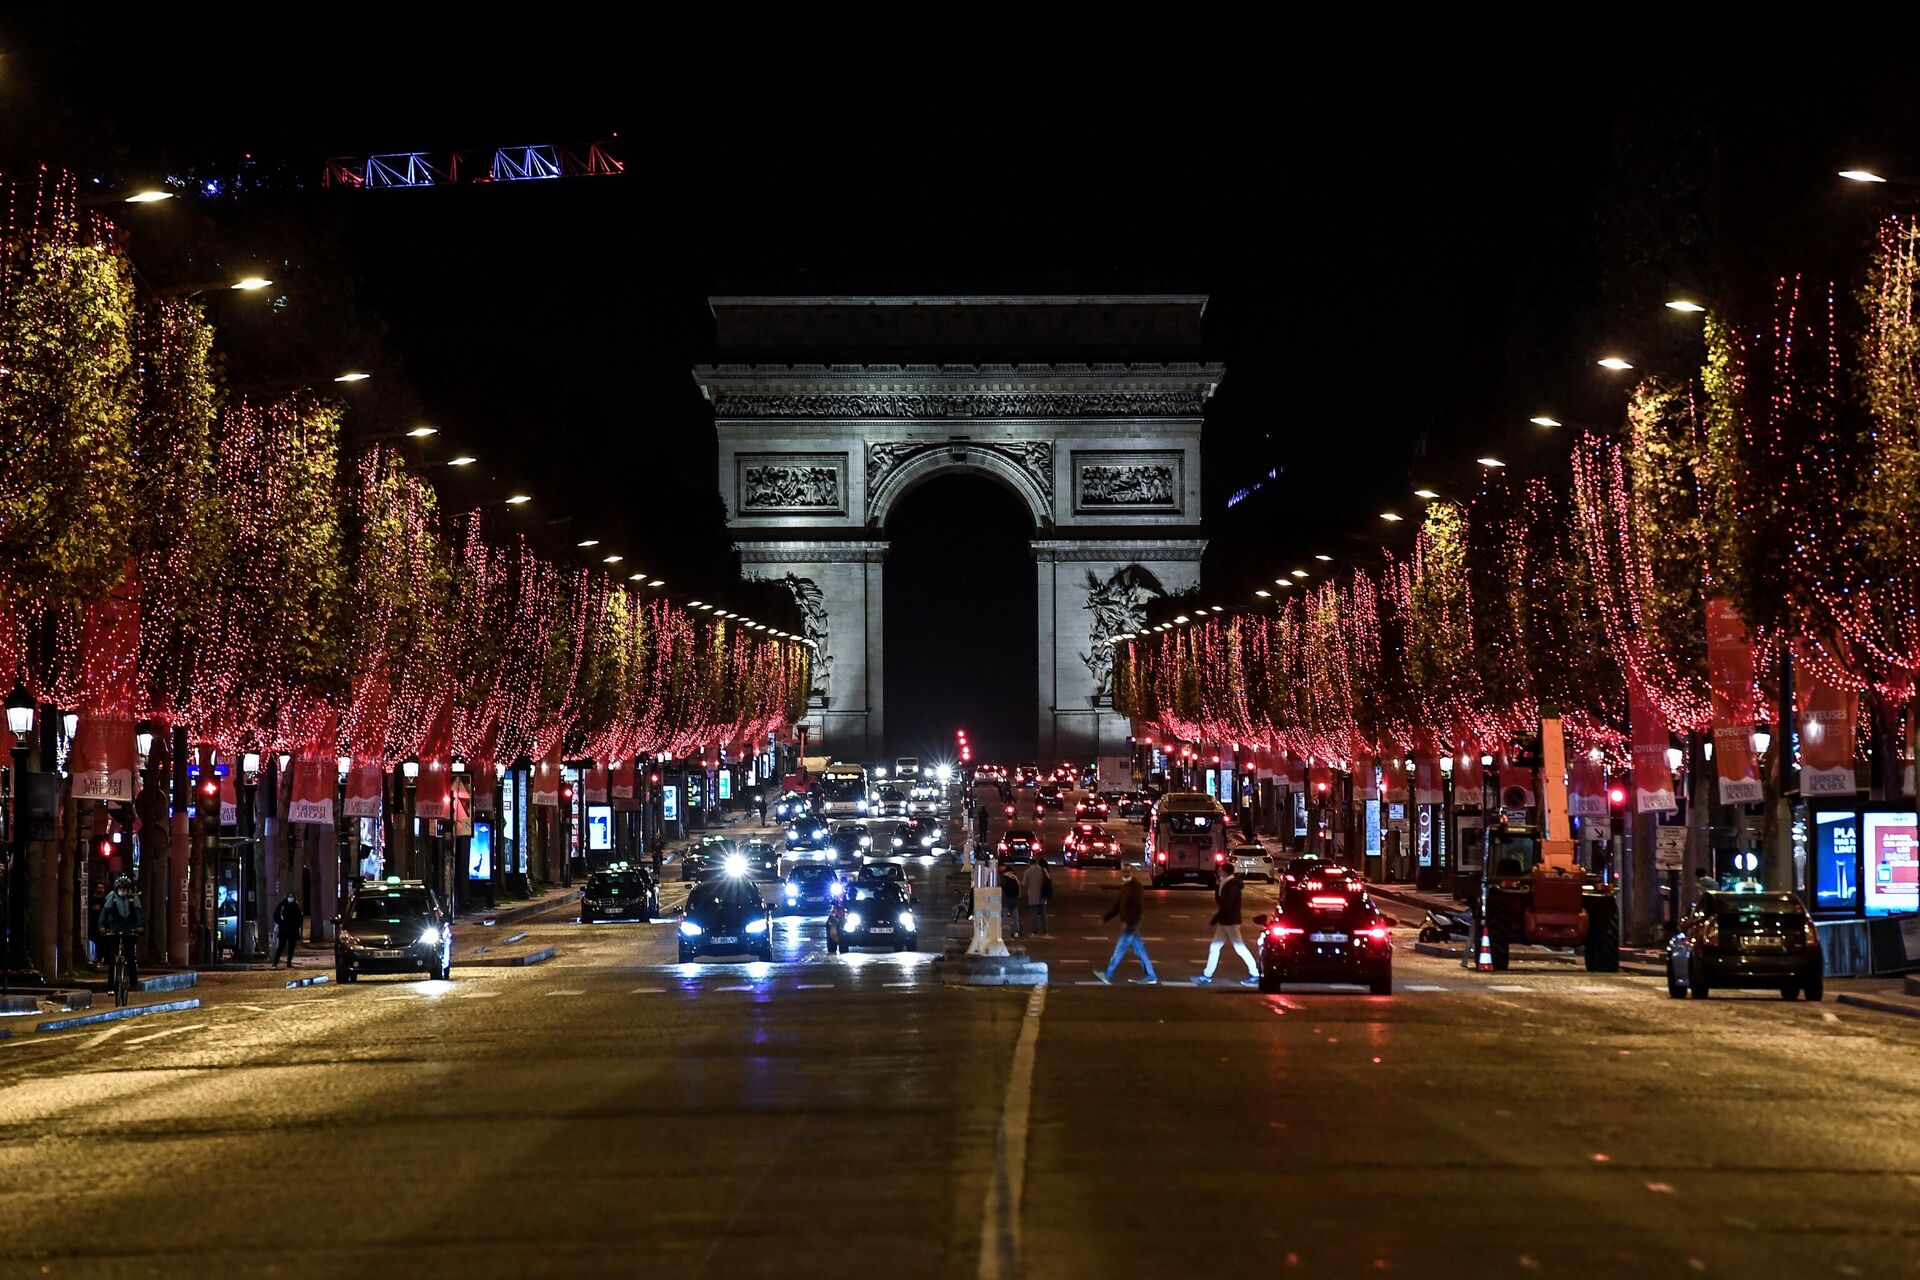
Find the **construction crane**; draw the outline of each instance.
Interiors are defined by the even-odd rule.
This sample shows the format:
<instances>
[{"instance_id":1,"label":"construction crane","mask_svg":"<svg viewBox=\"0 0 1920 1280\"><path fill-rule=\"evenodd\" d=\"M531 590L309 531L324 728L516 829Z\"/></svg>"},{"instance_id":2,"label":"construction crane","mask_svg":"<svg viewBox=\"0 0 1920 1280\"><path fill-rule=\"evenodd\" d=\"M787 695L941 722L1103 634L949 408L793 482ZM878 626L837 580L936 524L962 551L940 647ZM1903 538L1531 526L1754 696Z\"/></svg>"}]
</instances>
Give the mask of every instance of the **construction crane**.
<instances>
[{"instance_id":1,"label":"construction crane","mask_svg":"<svg viewBox=\"0 0 1920 1280\"><path fill-rule=\"evenodd\" d=\"M624 172L624 163L613 154L611 141L576 144L532 144L442 152L415 151L332 158L326 161L321 185L356 190L405 189L503 182L549 181L563 178L618 176Z\"/></svg>"}]
</instances>

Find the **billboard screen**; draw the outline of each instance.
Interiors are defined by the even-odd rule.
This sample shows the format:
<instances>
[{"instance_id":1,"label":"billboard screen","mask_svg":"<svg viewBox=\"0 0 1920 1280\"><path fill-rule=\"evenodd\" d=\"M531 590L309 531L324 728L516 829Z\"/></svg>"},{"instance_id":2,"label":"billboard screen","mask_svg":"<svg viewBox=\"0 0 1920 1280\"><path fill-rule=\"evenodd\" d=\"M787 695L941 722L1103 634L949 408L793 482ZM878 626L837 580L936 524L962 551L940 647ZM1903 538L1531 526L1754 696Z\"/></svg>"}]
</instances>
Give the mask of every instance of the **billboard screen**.
<instances>
[{"instance_id":1,"label":"billboard screen","mask_svg":"<svg viewBox=\"0 0 1920 1280\"><path fill-rule=\"evenodd\" d=\"M1907 811L1866 812L1862 818L1861 842L1865 860L1863 874L1866 913L1870 916L1920 912L1920 813Z\"/></svg>"},{"instance_id":2,"label":"billboard screen","mask_svg":"<svg viewBox=\"0 0 1920 1280\"><path fill-rule=\"evenodd\" d=\"M1860 826L1857 810L1816 808L1813 812L1814 829L1812 878L1815 910L1852 912L1859 908Z\"/></svg>"}]
</instances>

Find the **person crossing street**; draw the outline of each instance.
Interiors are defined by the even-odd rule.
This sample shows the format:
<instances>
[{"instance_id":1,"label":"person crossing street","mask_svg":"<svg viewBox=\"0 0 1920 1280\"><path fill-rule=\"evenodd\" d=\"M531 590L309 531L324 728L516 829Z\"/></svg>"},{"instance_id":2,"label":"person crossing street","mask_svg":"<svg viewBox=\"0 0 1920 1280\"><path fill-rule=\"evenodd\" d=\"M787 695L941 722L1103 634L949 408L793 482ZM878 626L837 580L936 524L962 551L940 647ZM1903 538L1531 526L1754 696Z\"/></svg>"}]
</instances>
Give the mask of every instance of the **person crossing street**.
<instances>
[{"instance_id":1,"label":"person crossing street","mask_svg":"<svg viewBox=\"0 0 1920 1280\"><path fill-rule=\"evenodd\" d=\"M1230 861L1225 867L1216 889L1216 911L1209 922L1215 927L1204 972L1193 979L1196 985L1210 984L1224 947L1230 944L1246 965L1249 974L1240 985L1252 987L1259 984L1257 960L1243 937L1241 918L1244 882Z\"/></svg>"},{"instance_id":2,"label":"person crossing street","mask_svg":"<svg viewBox=\"0 0 1920 1280\"><path fill-rule=\"evenodd\" d=\"M1157 977L1140 934L1145 895L1136 877L1136 869L1129 864L1122 871L1123 879L1118 897L1103 917L1103 921L1118 919L1121 927L1111 958L1105 969L1096 973L1100 981L1110 984L1125 954L1130 951L1137 955L1144 971L1146 984L1157 984Z\"/></svg>"},{"instance_id":3,"label":"person crossing street","mask_svg":"<svg viewBox=\"0 0 1920 1280\"><path fill-rule=\"evenodd\" d=\"M305 915L291 889L276 908L272 918L276 933L276 944L270 968L276 967L283 955L289 968L293 967L295 950Z\"/></svg>"}]
</instances>

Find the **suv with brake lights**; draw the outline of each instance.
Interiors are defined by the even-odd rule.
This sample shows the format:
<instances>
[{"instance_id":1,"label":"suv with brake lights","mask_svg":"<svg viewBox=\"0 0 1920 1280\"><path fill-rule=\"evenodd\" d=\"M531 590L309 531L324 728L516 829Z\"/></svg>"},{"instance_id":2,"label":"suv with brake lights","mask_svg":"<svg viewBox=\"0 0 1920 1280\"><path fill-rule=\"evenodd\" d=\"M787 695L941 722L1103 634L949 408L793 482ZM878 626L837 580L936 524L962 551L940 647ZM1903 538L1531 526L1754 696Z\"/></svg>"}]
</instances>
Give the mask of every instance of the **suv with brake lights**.
<instances>
[{"instance_id":1,"label":"suv with brake lights","mask_svg":"<svg viewBox=\"0 0 1920 1280\"><path fill-rule=\"evenodd\" d=\"M1076 803L1076 818L1091 821L1103 821L1110 816L1110 802L1097 795L1092 795Z\"/></svg>"},{"instance_id":2,"label":"suv with brake lights","mask_svg":"<svg viewBox=\"0 0 1920 1280\"><path fill-rule=\"evenodd\" d=\"M1816 1002L1823 998L1823 958L1813 920L1797 897L1791 893L1748 890L1743 883L1730 890L1706 892L1668 944L1666 963L1667 989L1671 998L1707 999L1714 988L1764 988L1777 990L1786 1001L1801 996Z\"/></svg>"},{"instance_id":3,"label":"suv with brake lights","mask_svg":"<svg viewBox=\"0 0 1920 1280\"><path fill-rule=\"evenodd\" d=\"M1392 993L1392 954L1391 926L1366 893L1362 878L1345 867L1328 865L1315 874L1284 885L1279 907L1273 916L1257 915L1253 918L1258 930L1259 990L1277 993L1285 982L1364 984L1374 996Z\"/></svg>"},{"instance_id":4,"label":"suv with brake lights","mask_svg":"<svg viewBox=\"0 0 1920 1280\"><path fill-rule=\"evenodd\" d=\"M336 982L353 983L364 973L423 973L430 979L446 980L449 976L452 943L450 918L444 913L431 890L422 881L393 878L382 882L367 882L351 896L337 922L336 955Z\"/></svg>"},{"instance_id":5,"label":"suv with brake lights","mask_svg":"<svg viewBox=\"0 0 1920 1280\"><path fill-rule=\"evenodd\" d=\"M996 847L998 860L1003 863L1025 863L1044 856L1044 843L1029 829L1014 829L1004 832Z\"/></svg>"}]
</instances>

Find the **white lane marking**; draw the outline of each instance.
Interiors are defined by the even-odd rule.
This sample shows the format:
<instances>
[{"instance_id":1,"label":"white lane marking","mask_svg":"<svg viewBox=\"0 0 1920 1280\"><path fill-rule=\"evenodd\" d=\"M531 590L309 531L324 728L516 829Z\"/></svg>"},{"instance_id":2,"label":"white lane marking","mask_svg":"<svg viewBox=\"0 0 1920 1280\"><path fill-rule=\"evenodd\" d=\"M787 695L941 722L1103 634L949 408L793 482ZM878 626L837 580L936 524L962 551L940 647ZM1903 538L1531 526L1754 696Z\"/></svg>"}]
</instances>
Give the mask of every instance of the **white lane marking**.
<instances>
[{"instance_id":1,"label":"white lane marking","mask_svg":"<svg viewBox=\"0 0 1920 1280\"><path fill-rule=\"evenodd\" d=\"M1088 941L1106 941L1105 935L1083 935L1081 940Z\"/></svg>"},{"instance_id":2,"label":"white lane marking","mask_svg":"<svg viewBox=\"0 0 1920 1280\"><path fill-rule=\"evenodd\" d=\"M665 988L655 987L641 987L630 990L629 994L660 994L665 992Z\"/></svg>"},{"instance_id":3,"label":"white lane marking","mask_svg":"<svg viewBox=\"0 0 1920 1280\"><path fill-rule=\"evenodd\" d=\"M143 1044L166 1037L204 1028L207 1024L192 1024L186 1026L171 1028L126 1041L127 1047Z\"/></svg>"},{"instance_id":4,"label":"white lane marking","mask_svg":"<svg viewBox=\"0 0 1920 1280\"><path fill-rule=\"evenodd\" d=\"M1505 993L1530 993L1533 989L1525 985L1505 984L1487 984L1486 990Z\"/></svg>"},{"instance_id":5,"label":"white lane marking","mask_svg":"<svg viewBox=\"0 0 1920 1280\"><path fill-rule=\"evenodd\" d=\"M1433 992L1444 991L1449 989L1443 985L1407 983L1402 985L1404 990L1410 991Z\"/></svg>"},{"instance_id":6,"label":"white lane marking","mask_svg":"<svg viewBox=\"0 0 1920 1280\"><path fill-rule=\"evenodd\" d=\"M734 984L714 987L712 990L721 992L732 991L753 991L755 987L745 984Z\"/></svg>"},{"instance_id":7,"label":"white lane marking","mask_svg":"<svg viewBox=\"0 0 1920 1280\"><path fill-rule=\"evenodd\" d=\"M458 998L475 999L495 998L502 994L497 991L475 990L459 992Z\"/></svg>"},{"instance_id":8,"label":"white lane marking","mask_svg":"<svg viewBox=\"0 0 1920 1280\"><path fill-rule=\"evenodd\" d=\"M1622 993L1623 988L1601 985L1580 985L1573 989L1584 993L1612 995Z\"/></svg>"},{"instance_id":9,"label":"white lane marking","mask_svg":"<svg viewBox=\"0 0 1920 1280\"><path fill-rule=\"evenodd\" d=\"M834 984L818 983L800 983L795 985L797 990L810 990L831 989Z\"/></svg>"},{"instance_id":10,"label":"white lane marking","mask_svg":"<svg viewBox=\"0 0 1920 1280\"><path fill-rule=\"evenodd\" d=\"M1032 1083L1040 1022L1048 989L1044 984L1033 988L1016 1045L996 1141L996 1159L983 1212L977 1275L980 1280L1010 1279L1022 1275L1020 1215L1023 1197Z\"/></svg>"},{"instance_id":11,"label":"white lane marking","mask_svg":"<svg viewBox=\"0 0 1920 1280\"><path fill-rule=\"evenodd\" d=\"M1083 987L1090 987L1107 986L1111 984L1092 979L1087 979L1083 980L1077 980L1073 985Z\"/></svg>"},{"instance_id":12,"label":"white lane marking","mask_svg":"<svg viewBox=\"0 0 1920 1280\"><path fill-rule=\"evenodd\" d=\"M884 988L913 988L919 984L912 982L887 982L882 984Z\"/></svg>"},{"instance_id":13,"label":"white lane marking","mask_svg":"<svg viewBox=\"0 0 1920 1280\"><path fill-rule=\"evenodd\" d=\"M1093 963L1091 959L1082 957L1064 957L1056 959L1050 963L1063 964L1089 964Z\"/></svg>"},{"instance_id":14,"label":"white lane marking","mask_svg":"<svg viewBox=\"0 0 1920 1280\"><path fill-rule=\"evenodd\" d=\"M129 1029L132 1024L123 1021L112 1025L106 1029L88 1038L84 1043L83 1047L90 1048L97 1046Z\"/></svg>"},{"instance_id":15,"label":"white lane marking","mask_svg":"<svg viewBox=\"0 0 1920 1280\"><path fill-rule=\"evenodd\" d=\"M578 996L586 993L580 989L557 989L545 993L548 997Z\"/></svg>"}]
</instances>

